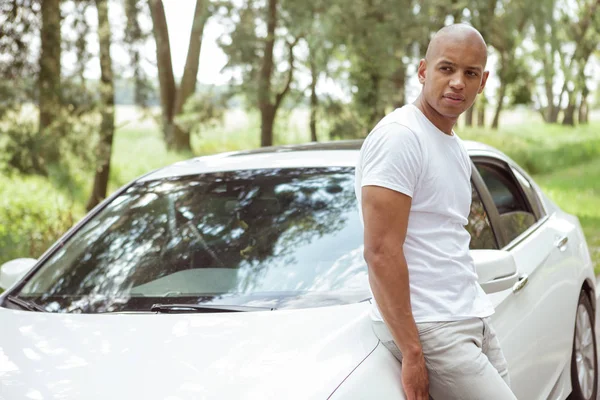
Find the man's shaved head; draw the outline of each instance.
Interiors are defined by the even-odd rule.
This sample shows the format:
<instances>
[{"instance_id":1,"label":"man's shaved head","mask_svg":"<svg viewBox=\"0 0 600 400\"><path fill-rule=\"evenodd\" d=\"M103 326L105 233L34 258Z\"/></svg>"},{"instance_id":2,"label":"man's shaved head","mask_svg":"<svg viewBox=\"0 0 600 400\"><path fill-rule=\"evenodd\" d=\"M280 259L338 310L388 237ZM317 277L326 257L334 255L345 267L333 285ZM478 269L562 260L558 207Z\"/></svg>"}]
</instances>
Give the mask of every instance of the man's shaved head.
<instances>
[{"instance_id":1,"label":"man's shaved head","mask_svg":"<svg viewBox=\"0 0 600 400\"><path fill-rule=\"evenodd\" d=\"M460 43L474 52L480 52L483 57L482 63L484 68L487 62L487 46L482 36L478 30L467 24L461 23L444 27L437 32L429 43L425 58L429 63L439 55L440 49L444 48L450 43Z\"/></svg>"},{"instance_id":2,"label":"man's shaved head","mask_svg":"<svg viewBox=\"0 0 600 400\"><path fill-rule=\"evenodd\" d=\"M472 26L465 24L455 24L443 28L436 33L430 42L424 59L420 61L418 69L418 79L423 86L421 94L416 102L421 111L443 131L449 135L458 117L472 105L477 95L483 91L489 74L485 69L487 61L487 46L481 34Z\"/></svg>"}]
</instances>

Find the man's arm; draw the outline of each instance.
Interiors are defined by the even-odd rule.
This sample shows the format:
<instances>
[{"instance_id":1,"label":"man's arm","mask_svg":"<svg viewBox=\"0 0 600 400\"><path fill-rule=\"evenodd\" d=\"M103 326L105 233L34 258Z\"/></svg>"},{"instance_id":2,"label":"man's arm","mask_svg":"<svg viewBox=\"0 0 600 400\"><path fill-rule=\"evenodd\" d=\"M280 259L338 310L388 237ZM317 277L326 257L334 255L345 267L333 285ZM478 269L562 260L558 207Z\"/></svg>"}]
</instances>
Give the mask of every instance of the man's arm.
<instances>
[{"instance_id":1,"label":"man's arm","mask_svg":"<svg viewBox=\"0 0 600 400\"><path fill-rule=\"evenodd\" d=\"M403 356L402 384L409 400L416 399L428 399L428 376L417 328L413 317L410 300L409 275L403 248L407 230L409 213L411 205L411 197L396 191L376 186L363 186L362 191L362 208L365 232L364 241L365 245L364 256L368 265L370 285L384 320Z\"/></svg>"}]
</instances>

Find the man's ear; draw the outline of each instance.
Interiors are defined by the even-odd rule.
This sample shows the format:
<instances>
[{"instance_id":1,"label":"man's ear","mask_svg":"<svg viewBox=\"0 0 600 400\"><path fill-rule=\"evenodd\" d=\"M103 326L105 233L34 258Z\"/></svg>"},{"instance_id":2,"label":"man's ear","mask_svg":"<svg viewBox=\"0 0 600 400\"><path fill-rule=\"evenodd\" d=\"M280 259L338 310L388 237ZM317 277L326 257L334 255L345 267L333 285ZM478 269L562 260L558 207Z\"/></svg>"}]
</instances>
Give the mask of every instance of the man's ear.
<instances>
[{"instance_id":1,"label":"man's ear","mask_svg":"<svg viewBox=\"0 0 600 400\"><path fill-rule=\"evenodd\" d=\"M485 71L483 74L482 81L479 88L478 93L479 94L481 94L483 91L485 87L487 80L489 76L489 71Z\"/></svg>"},{"instance_id":2,"label":"man's ear","mask_svg":"<svg viewBox=\"0 0 600 400\"><path fill-rule=\"evenodd\" d=\"M419 63L418 70L417 69L418 75L419 83L424 84L426 79L426 74L427 64L425 59L421 59Z\"/></svg>"}]
</instances>

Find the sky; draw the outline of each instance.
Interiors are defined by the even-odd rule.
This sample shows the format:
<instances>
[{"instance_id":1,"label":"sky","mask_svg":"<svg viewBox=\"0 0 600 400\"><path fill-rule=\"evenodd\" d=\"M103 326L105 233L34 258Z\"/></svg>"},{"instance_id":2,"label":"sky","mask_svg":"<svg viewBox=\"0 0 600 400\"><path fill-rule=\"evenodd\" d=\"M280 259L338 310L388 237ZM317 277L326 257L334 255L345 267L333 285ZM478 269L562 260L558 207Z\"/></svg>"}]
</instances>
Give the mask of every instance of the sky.
<instances>
[{"instance_id":1,"label":"sky","mask_svg":"<svg viewBox=\"0 0 600 400\"><path fill-rule=\"evenodd\" d=\"M174 72L177 76L181 76L185 63L196 0L163 0L170 38L172 59ZM217 39L223 32L222 27L214 19L210 19L205 27L201 51L198 78L199 81L206 84L225 84L228 80L229 76L221 74L221 70L227 61L226 57L217 44Z\"/></svg>"}]
</instances>

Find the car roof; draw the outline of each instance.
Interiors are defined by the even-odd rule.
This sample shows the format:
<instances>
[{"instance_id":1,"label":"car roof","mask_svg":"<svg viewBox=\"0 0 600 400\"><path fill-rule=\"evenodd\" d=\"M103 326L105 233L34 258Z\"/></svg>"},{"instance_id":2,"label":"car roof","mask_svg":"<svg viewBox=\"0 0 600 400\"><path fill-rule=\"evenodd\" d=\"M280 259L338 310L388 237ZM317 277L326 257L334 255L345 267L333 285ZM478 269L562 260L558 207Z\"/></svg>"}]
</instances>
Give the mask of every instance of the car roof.
<instances>
[{"instance_id":1,"label":"car roof","mask_svg":"<svg viewBox=\"0 0 600 400\"><path fill-rule=\"evenodd\" d=\"M343 141L318 142L267 147L257 149L231 152L199 157L175 163L152 172L142 177L137 181L145 181L206 173L269 168L331 167L355 167L363 140L345 140ZM502 153L492 147L479 142L464 140L466 148L470 155L484 153L502 158L506 157Z\"/></svg>"}]
</instances>

